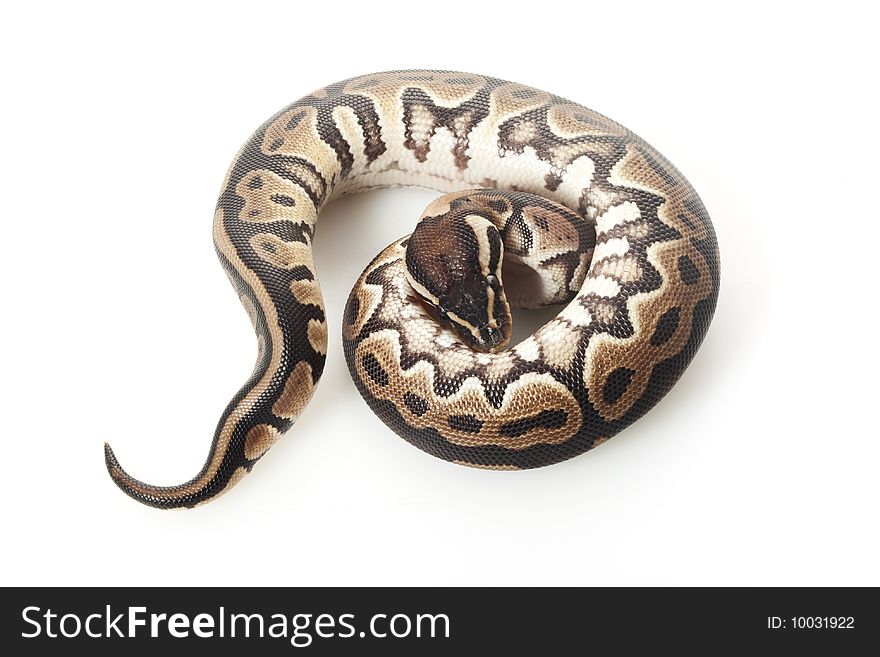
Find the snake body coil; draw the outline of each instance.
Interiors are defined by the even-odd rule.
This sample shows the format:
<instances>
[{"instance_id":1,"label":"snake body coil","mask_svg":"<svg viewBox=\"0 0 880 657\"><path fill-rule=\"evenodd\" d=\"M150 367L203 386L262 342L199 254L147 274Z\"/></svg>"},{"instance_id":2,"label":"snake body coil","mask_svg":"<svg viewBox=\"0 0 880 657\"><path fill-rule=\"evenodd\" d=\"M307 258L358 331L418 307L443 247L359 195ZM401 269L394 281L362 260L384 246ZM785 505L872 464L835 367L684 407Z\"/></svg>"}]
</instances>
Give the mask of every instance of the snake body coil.
<instances>
[{"instance_id":1,"label":"snake body coil","mask_svg":"<svg viewBox=\"0 0 880 657\"><path fill-rule=\"evenodd\" d=\"M627 129L584 107L524 85L461 72L401 71L356 77L316 91L271 117L244 145L226 175L214 220L214 240L219 257L253 323L260 347L255 371L221 416L204 468L188 483L167 487L148 485L128 475L105 445L106 468L117 485L135 500L160 508L191 507L219 496L239 481L294 422L311 397L324 367L328 328L311 252L318 211L331 199L366 190L402 185L426 187L447 193L428 207L412 236L396 241L375 258L358 280L345 309L342 334L347 363L360 393L385 423L411 443L444 460L491 469L534 468L567 459L600 444L645 413L669 390L693 357L708 328L719 290L719 255L713 228L703 204L687 181L663 156ZM509 308L567 303L560 314L525 341L509 349Z\"/></svg>"}]
</instances>

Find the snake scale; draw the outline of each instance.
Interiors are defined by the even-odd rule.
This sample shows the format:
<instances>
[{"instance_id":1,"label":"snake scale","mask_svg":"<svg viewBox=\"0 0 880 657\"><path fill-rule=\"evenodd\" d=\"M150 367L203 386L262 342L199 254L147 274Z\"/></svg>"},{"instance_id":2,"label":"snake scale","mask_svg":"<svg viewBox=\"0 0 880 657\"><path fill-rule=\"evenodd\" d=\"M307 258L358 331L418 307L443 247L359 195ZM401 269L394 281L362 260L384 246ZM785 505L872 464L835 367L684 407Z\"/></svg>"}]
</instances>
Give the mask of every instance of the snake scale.
<instances>
[{"instance_id":1,"label":"snake scale","mask_svg":"<svg viewBox=\"0 0 880 657\"><path fill-rule=\"evenodd\" d=\"M670 389L694 356L711 322L719 290L719 251L709 215L692 187L664 157L633 133L596 112L539 89L479 75L445 71L397 71L352 78L318 90L273 115L242 147L226 175L215 213L213 235L219 258L252 321L259 342L254 373L223 411L204 467L192 480L177 486L151 486L128 475L105 444L105 464L115 484L132 498L156 508L192 507L214 499L235 485L295 421L313 394L326 360L327 324L311 251L319 210L332 199L362 191L398 186L423 186L444 193L426 209L411 236L395 241L370 263L358 280L345 307L342 332L346 361L357 388L374 412L404 439L432 455L464 465L503 470L534 468L565 460L599 445L644 414ZM510 308L565 304L557 316L527 339L510 348Z\"/></svg>"}]
</instances>

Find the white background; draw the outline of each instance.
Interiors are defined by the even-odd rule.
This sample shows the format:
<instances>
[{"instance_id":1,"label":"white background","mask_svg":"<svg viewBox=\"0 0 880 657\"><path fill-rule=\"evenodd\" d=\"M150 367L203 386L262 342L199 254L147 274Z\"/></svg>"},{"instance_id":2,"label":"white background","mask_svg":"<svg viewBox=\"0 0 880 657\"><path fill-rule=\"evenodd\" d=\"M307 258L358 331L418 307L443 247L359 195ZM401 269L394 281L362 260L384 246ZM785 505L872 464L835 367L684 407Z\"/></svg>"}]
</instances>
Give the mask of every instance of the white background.
<instances>
[{"instance_id":1,"label":"white background","mask_svg":"<svg viewBox=\"0 0 880 657\"><path fill-rule=\"evenodd\" d=\"M876 21L855 3L743 5L600 2L413 2L151 3L135 10L127 3L6 3L0 16L2 241L2 424L2 584L407 584L697 584L880 585L878 510L877 347L878 178ZM192 512L161 512L138 505L115 489L104 469L101 444L107 439L131 474L155 484L179 484L201 468L218 415L251 370L256 349L250 326L216 260L210 238L212 210L224 172L240 144L274 111L315 88L362 72L417 67L460 69L521 81L582 102L634 129L678 165L700 193L715 223L722 251L722 290L715 320L702 349L678 385L648 416L590 454L541 470L507 474L466 469L432 458L397 438L367 409L349 378L341 352L340 317L350 286L375 252L408 230L433 193L413 190L381 192L334 203L321 219L315 248L332 333L326 374L312 403L292 430L230 495ZM519 314L520 334L541 322Z\"/></svg>"}]
</instances>

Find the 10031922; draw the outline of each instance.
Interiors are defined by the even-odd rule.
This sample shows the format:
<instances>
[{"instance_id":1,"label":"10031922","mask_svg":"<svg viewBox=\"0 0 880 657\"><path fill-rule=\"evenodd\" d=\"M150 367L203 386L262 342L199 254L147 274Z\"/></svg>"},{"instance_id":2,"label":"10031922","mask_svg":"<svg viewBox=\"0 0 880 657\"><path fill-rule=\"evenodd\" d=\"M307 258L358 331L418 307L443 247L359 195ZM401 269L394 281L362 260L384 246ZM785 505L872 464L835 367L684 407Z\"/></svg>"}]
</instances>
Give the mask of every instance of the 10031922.
<instances>
[{"instance_id":1,"label":"10031922","mask_svg":"<svg viewBox=\"0 0 880 657\"><path fill-rule=\"evenodd\" d=\"M794 616L785 618L778 616L767 616L767 629L855 629L855 624L854 617L850 616Z\"/></svg>"}]
</instances>

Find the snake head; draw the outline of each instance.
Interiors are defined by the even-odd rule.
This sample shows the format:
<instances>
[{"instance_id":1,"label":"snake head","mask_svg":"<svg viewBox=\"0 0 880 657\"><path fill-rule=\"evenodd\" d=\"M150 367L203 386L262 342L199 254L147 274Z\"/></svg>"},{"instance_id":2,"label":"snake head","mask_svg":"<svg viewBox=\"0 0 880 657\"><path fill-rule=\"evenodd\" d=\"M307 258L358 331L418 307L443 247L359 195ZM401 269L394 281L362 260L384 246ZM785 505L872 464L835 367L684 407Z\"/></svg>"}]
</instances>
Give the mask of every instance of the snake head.
<instances>
[{"instance_id":1,"label":"snake head","mask_svg":"<svg viewBox=\"0 0 880 657\"><path fill-rule=\"evenodd\" d=\"M501 273L503 254L503 243L498 229L486 217L470 212L452 212L422 219L406 244L406 276L416 294L432 309L440 322L453 330L459 338L473 349L484 352L497 352L507 347L511 334L511 320L510 309L502 284Z\"/></svg>"}]
</instances>

